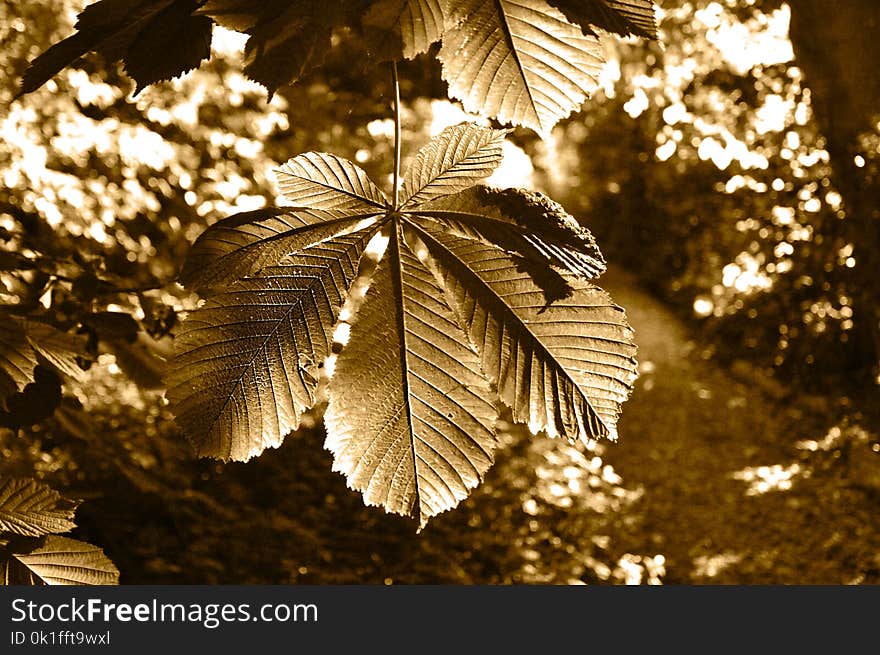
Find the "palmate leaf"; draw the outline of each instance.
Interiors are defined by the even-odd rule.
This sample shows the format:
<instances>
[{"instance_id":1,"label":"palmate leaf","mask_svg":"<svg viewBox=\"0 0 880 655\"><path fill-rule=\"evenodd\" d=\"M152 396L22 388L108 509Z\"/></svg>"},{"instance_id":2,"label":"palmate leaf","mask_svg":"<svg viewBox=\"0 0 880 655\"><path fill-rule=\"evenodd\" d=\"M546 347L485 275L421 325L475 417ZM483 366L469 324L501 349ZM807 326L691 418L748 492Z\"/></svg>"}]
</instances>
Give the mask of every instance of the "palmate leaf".
<instances>
[{"instance_id":1,"label":"palmate leaf","mask_svg":"<svg viewBox=\"0 0 880 655\"><path fill-rule=\"evenodd\" d=\"M73 518L78 503L67 500L54 490L31 479L6 479L0 483L0 530L20 535L34 537L48 534L66 532L74 528Z\"/></svg>"},{"instance_id":2,"label":"palmate leaf","mask_svg":"<svg viewBox=\"0 0 880 655\"><path fill-rule=\"evenodd\" d=\"M601 48L597 38L582 31L580 27L568 22L563 14L542 0L455 0L451 5L439 55L443 68L443 77L449 84L450 95L461 100L467 111L493 116L503 123L526 126L545 134L560 120L579 108L596 86L602 63Z\"/></svg>"},{"instance_id":3,"label":"palmate leaf","mask_svg":"<svg viewBox=\"0 0 880 655\"><path fill-rule=\"evenodd\" d=\"M85 542L49 534L29 547L21 550L0 552L0 582L5 585L117 585L119 578L119 571L100 548Z\"/></svg>"},{"instance_id":4,"label":"palmate leaf","mask_svg":"<svg viewBox=\"0 0 880 655\"><path fill-rule=\"evenodd\" d=\"M223 278L225 288L183 321L169 379L170 406L202 454L243 460L282 440L316 396L318 369L330 353L330 339L356 275L369 276L369 290L349 324L350 332L328 384L327 447L334 455L334 469L343 472L368 503L417 518L421 527L433 516L458 504L477 484L492 462L499 401L511 406L514 419L550 434L585 440L616 436L616 420L635 376L634 344L624 314L591 280L605 268L592 236L559 206L538 193L470 187L499 164L502 132L470 125L447 129L415 155L398 205L379 208L377 188L350 163L313 153L295 158L278 173L290 201L311 205L310 209L270 210L225 220L208 229L192 248L191 283L213 294L217 286L203 282ZM388 244L377 267L360 265L370 237L381 230Z\"/></svg>"}]
</instances>

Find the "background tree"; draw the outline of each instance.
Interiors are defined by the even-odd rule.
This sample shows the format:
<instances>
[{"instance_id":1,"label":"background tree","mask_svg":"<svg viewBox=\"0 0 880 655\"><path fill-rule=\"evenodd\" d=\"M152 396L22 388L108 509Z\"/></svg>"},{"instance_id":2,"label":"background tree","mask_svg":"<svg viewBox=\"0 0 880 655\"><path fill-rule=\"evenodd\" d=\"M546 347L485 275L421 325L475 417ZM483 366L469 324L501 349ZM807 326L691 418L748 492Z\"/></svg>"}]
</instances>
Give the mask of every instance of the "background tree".
<instances>
[{"instance_id":1,"label":"background tree","mask_svg":"<svg viewBox=\"0 0 880 655\"><path fill-rule=\"evenodd\" d=\"M876 199L880 193L877 170L878 136L880 121L880 71L861 62L876 60L880 53L880 44L867 35L880 25L880 15L875 4L863 0L841 4L840 10L829 14L827 6L813 0L802 0L793 5L791 32L797 62L803 69L814 99L813 106L821 130L826 137L836 185L843 197L848 218L847 225L857 265L855 320L858 326L857 338L876 377L880 353L880 317L877 300L880 295L877 276L871 273L880 267L877 257L880 246L880 214ZM866 29L852 30L852 25L861 25Z\"/></svg>"},{"instance_id":2,"label":"background tree","mask_svg":"<svg viewBox=\"0 0 880 655\"><path fill-rule=\"evenodd\" d=\"M605 96L585 107L585 122L570 125L555 152L564 152L566 141L583 142L577 166L589 166L590 175L577 177L582 192L570 197L563 194L576 181L549 168L548 184L573 209L580 202L591 226L615 258L640 258L639 274L653 286L727 343L734 338L744 350L725 349L720 355L755 361L784 381L824 395L857 396L876 393L876 289L873 282L876 213L870 198L875 194L878 129L870 115L877 74L851 59L862 37L826 29L811 40L792 26L793 49L786 39L787 20L808 20L808 5L772 3L744 8L733 2L665 2L662 28L667 48L648 53L621 46L619 83L607 86ZM848 61L849 83L831 72ZM811 64L805 41L822 54ZM840 119L832 119L830 105L839 106ZM869 11L861 16L867 23L876 17ZM619 165L598 164L623 157ZM841 98L860 95L852 104ZM621 140L632 147L613 148Z\"/></svg>"}]
</instances>

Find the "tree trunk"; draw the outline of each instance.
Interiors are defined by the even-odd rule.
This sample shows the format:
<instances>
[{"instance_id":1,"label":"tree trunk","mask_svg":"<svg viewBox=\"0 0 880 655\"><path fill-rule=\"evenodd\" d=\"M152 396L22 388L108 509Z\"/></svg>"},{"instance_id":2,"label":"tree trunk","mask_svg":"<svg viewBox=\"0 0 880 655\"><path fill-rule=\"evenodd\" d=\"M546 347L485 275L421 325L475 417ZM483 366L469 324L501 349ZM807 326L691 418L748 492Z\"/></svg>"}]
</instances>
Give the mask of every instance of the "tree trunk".
<instances>
[{"instance_id":1,"label":"tree trunk","mask_svg":"<svg viewBox=\"0 0 880 655\"><path fill-rule=\"evenodd\" d=\"M880 350L880 216L880 182L868 175L868 167L859 167L856 163L860 135L877 129L877 122L880 117L880 55L880 2L876 0L792 0L791 38L798 66L802 69L811 92L812 107L821 130L826 139L836 186L843 198L847 214L845 230L848 240L854 244L855 259L853 301L853 345L862 353L863 371L876 375Z\"/></svg>"}]
</instances>

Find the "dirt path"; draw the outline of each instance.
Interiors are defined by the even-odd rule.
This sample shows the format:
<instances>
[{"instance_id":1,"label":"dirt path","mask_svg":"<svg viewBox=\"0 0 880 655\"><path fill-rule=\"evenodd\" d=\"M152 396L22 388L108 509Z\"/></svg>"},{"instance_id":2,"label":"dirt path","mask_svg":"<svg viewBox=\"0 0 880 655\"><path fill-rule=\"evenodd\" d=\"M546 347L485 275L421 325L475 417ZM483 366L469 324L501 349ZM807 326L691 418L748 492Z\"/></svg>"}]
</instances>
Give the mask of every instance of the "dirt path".
<instances>
[{"instance_id":1,"label":"dirt path","mask_svg":"<svg viewBox=\"0 0 880 655\"><path fill-rule=\"evenodd\" d=\"M667 557L665 583L880 583L880 506L876 492L854 473L856 456L874 461L870 440L826 443L813 453L796 447L798 440L822 440L833 423L809 414L794 403L770 397L757 385L744 383L700 357L684 326L659 302L640 290L627 275L614 271L602 280L617 302L625 307L637 334L643 372L633 396L625 406L620 425L621 442L606 451L605 458L623 478L626 488L643 487L644 495L629 510L635 513L635 529L613 537L619 546L633 552L658 552ZM746 477L751 466L752 481L733 478L735 471Z\"/></svg>"}]
</instances>

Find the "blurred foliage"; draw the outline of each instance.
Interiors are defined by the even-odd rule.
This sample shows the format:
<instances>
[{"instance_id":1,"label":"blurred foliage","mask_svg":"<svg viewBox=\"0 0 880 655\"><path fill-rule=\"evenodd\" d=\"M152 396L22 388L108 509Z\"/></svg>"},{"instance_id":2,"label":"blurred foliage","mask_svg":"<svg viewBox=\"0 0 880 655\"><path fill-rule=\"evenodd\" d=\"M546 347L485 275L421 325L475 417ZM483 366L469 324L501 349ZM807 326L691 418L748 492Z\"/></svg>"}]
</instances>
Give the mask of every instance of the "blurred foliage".
<instances>
[{"instance_id":1,"label":"blurred foliage","mask_svg":"<svg viewBox=\"0 0 880 655\"><path fill-rule=\"evenodd\" d=\"M635 272L647 286L674 302L684 315L699 321L710 350L721 357L750 360L765 373L817 393L865 392L876 395L876 334L869 309L854 307L872 273L865 252L872 244L860 243L843 194L837 186L826 141L813 115L811 93L788 42L789 6L768 1L761 10L753 3L671 0L663 3L660 45L640 42L616 46L616 66L606 70L604 91L585 106L582 115L556 130L554 143L534 148L546 161L542 182L595 232L610 261ZM880 125L863 136L855 161L862 189L877 191L880 166Z\"/></svg>"}]
</instances>

